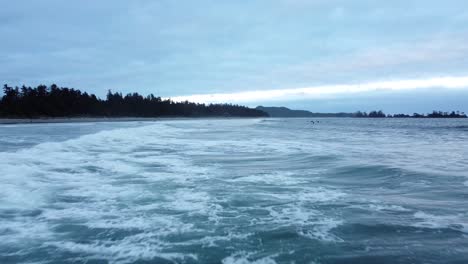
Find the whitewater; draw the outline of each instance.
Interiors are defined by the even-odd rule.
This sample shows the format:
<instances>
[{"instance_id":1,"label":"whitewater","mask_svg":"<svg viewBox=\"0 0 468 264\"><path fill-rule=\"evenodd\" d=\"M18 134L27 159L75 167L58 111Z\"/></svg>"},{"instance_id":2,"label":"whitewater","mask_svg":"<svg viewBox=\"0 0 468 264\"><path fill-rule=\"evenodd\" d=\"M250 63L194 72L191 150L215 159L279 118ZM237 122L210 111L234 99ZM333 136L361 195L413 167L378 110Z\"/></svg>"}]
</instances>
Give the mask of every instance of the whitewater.
<instances>
[{"instance_id":1,"label":"whitewater","mask_svg":"<svg viewBox=\"0 0 468 264\"><path fill-rule=\"evenodd\" d=\"M0 125L0 263L269 263L468 263L468 119L362 119L352 118L290 119L260 118L256 119L207 119L163 120L155 122L118 122Z\"/></svg>"}]
</instances>

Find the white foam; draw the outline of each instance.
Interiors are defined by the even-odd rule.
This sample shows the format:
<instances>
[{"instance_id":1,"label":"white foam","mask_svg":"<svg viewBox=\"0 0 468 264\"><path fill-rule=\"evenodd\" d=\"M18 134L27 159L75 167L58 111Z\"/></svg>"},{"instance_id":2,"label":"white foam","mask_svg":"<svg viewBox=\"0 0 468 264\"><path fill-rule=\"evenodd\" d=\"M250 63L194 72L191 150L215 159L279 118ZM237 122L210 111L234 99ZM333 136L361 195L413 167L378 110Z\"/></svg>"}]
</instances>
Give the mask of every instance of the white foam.
<instances>
[{"instance_id":1,"label":"white foam","mask_svg":"<svg viewBox=\"0 0 468 264\"><path fill-rule=\"evenodd\" d=\"M353 208L357 208L361 209L374 211L379 212L384 211L403 212L410 212L411 210L399 205L383 204L373 202L375 203L371 203L363 205L353 205L349 207Z\"/></svg>"},{"instance_id":2,"label":"white foam","mask_svg":"<svg viewBox=\"0 0 468 264\"><path fill-rule=\"evenodd\" d=\"M297 177L294 173L290 172L272 172L274 173L262 174L254 174L228 180L234 182L240 182L261 183L277 185L295 185L307 182L306 181Z\"/></svg>"},{"instance_id":3,"label":"white foam","mask_svg":"<svg viewBox=\"0 0 468 264\"><path fill-rule=\"evenodd\" d=\"M182 260L187 258L197 260L198 257L194 254L170 253L162 252L162 247L158 245L161 242L145 236L140 237L136 236L132 236L121 241L112 243L108 242L104 243L100 242L96 242L89 244L70 242L54 243L47 243L47 245L51 245L63 250L70 252L85 254L89 258L96 258L109 260L112 263L129 263L141 260L151 260L155 258L161 258L169 260Z\"/></svg>"},{"instance_id":4,"label":"white foam","mask_svg":"<svg viewBox=\"0 0 468 264\"><path fill-rule=\"evenodd\" d=\"M329 219L326 218L314 223L312 229L308 230L302 227L298 232L299 235L312 239L317 240L329 242L344 242L344 240L333 234L330 231L334 229L344 223L341 220Z\"/></svg>"},{"instance_id":5,"label":"white foam","mask_svg":"<svg viewBox=\"0 0 468 264\"><path fill-rule=\"evenodd\" d=\"M30 221L27 217L16 217L15 221L0 221L0 230L1 236L0 245L10 245L19 244L23 246L37 243L38 240L44 240L48 239L53 236L53 232L50 225L44 222L34 222Z\"/></svg>"},{"instance_id":6,"label":"white foam","mask_svg":"<svg viewBox=\"0 0 468 264\"><path fill-rule=\"evenodd\" d=\"M1 227L9 230L7 234L2 236L0 243L17 243L26 240L36 243L51 243L59 239L56 233L50 230L59 223L77 222L90 228L140 229L154 234L158 237L193 231L193 224L181 221L179 217L152 213L148 215L148 209L139 205L141 200L158 201L165 196L148 188L147 184L159 183L158 173L143 173L142 164L153 165L154 159L136 159L132 157L134 149L146 147L148 143L157 140L157 126L136 128L105 131L58 143L43 143L30 148L11 153L0 153L0 184L3 188L0 198L0 209L8 210L19 216L26 210L40 209L40 215L33 217L16 217L3 220ZM208 206L206 193L185 189L174 193L180 197L169 196L155 210L164 207L189 211L202 211ZM161 155L158 160L171 172L171 179L190 178L197 169L177 156ZM132 250L131 242L126 247L103 240L107 249L118 255L117 251L128 252L116 259L144 254L140 249ZM61 241L53 245L77 249L84 251L99 248L101 244L89 245L81 245L71 241ZM141 183L121 183L127 180L134 181L137 177L141 179ZM71 203L60 199L71 199L76 201ZM163 180L167 180L169 175L164 175Z\"/></svg>"},{"instance_id":7,"label":"white foam","mask_svg":"<svg viewBox=\"0 0 468 264\"><path fill-rule=\"evenodd\" d=\"M347 195L336 189L306 185L296 172L277 172L249 175L233 180L219 164L196 164L194 157L216 153L225 153L226 148L233 152L238 148L252 149L252 155L266 150L283 151L297 151L287 147L287 142L279 143L275 146L264 146L264 142L221 139L217 141L198 140L190 137L202 132L195 126L188 129L168 126L165 122L147 126L105 131L62 142L43 143L17 152L0 152L0 185L0 210L7 210L14 216L0 220L1 234L0 247L6 244L16 246L19 253L26 241L34 245L31 249L44 246L54 246L60 251L77 253L87 258L105 258L114 263L127 263L141 259L150 260L157 257L168 259L177 262L184 259L198 259L195 253L171 253L174 247L180 245L197 245L214 247L224 242L247 240L256 232L242 229L233 223L233 219L255 230L255 225L261 225L271 230L284 226L296 228L308 238L332 241L332 221L338 226L339 220L331 220L312 207L317 204L333 202ZM252 194L276 205L266 207L260 204L251 203L244 207L227 207L233 197L243 190L234 188L243 186L271 184L291 188L290 193L260 190ZM72 230L67 230L67 225L76 225L92 233L101 230L124 233L123 237L95 239L93 235L86 243L76 240ZM273 256L259 259L237 254L225 259L224 263L274 263ZM266 211L264 215L252 216L248 211ZM184 237L177 243L169 240L174 237ZM37 211L36 215L26 216L29 211ZM225 190L220 199L219 190ZM61 226L65 231L57 231Z\"/></svg>"},{"instance_id":8,"label":"white foam","mask_svg":"<svg viewBox=\"0 0 468 264\"><path fill-rule=\"evenodd\" d=\"M302 236L310 239L331 242L343 242L343 240L336 235L332 234L332 230L342 224L342 220L335 219L324 216L320 211L311 208L310 205L320 202L328 202L337 200L344 196L344 193L334 190L325 189L320 187L321 188L311 188L306 191L288 195L276 195L276 197L284 201L291 199L292 203L278 207L277 206L267 207L268 208L271 219L257 221L257 223L273 223L277 227L285 226L284 227L292 226L297 228L297 233Z\"/></svg>"},{"instance_id":9,"label":"white foam","mask_svg":"<svg viewBox=\"0 0 468 264\"><path fill-rule=\"evenodd\" d=\"M220 242L231 242L237 240L245 240L255 234L251 233L238 233L230 232L226 235L207 235L202 238L198 239L189 240L189 241L177 243L180 245L187 245L200 244L204 247L215 247L219 246Z\"/></svg>"},{"instance_id":10,"label":"white foam","mask_svg":"<svg viewBox=\"0 0 468 264\"><path fill-rule=\"evenodd\" d=\"M275 255L266 257L253 260L252 257L255 253L253 252L249 252L241 251L235 253L230 256L223 259L222 262L224 264L275 264L277 263L273 258L277 256Z\"/></svg>"},{"instance_id":11,"label":"white foam","mask_svg":"<svg viewBox=\"0 0 468 264\"><path fill-rule=\"evenodd\" d=\"M425 187L429 187L431 184L431 182L424 180L418 180L420 181L403 182L399 185L413 187L420 187L418 188Z\"/></svg>"},{"instance_id":12,"label":"white foam","mask_svg":"<svg viewBox=\"0 0 468 264\"><path fill-rule=\"evenodd\" d=\"M289 200L293 201L297 201L301 203L316 203L334 201L341 199L347 194L339 190L334 189L330 189L322 187L307 187L302 190L296 191L291 191L291 193L270 193L266 194L281 200L285 201Z\"/></svg>"},{"instance_id":13,"label":"white foam","mask_svg":"<svg viewBox=\"0 0 468 264\"><path fill-rule=\"evenodd\" d=\"M417 211L413 216L420 221L412 225L418 227L437 229L444 228L448 228L464 232L464 233L468 233L468 217L461 214L455 215L437 215L429 214L421 211Z\"/></svg>"}]
</instances>

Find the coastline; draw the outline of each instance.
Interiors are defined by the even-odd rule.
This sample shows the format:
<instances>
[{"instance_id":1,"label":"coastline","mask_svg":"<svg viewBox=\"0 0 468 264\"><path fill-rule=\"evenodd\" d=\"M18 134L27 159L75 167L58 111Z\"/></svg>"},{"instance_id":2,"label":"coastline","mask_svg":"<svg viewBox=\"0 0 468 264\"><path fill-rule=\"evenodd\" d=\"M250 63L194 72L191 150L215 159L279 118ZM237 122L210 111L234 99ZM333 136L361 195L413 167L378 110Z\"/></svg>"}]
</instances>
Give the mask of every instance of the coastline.
<instances>
[{"instance_id":1,"label":"coastline","mask_svg":"<svg viewBox=\"0 0 468 264\"><path fill-rule=\"evenodd\" d=\"M35 124L58 123L76 123L99 122L131 122L135 121L148 122L152 122L168 120L179 120L210 119L245 119L268 118L276 118L299 119L307 119L316 118L320 119L325 118L354 118L352 117L231 117L225 116L227 117L72 117L68 118L64 117L50 118L0 118L0 125L17 124ZM358 119L370 119L377 120L400 119L413 119L413 118L391 117L393 118L388 117L386 118L355 118ZM418 119L467 119L465 118L435 118L428 117L424 118L415 118Z\"/></svg>"},{"instance_id":2,"label":"coastline","mask_svg":"<svg viewBox=\"0 0 468 264\"><path fill-rule=\"evenodd\" d=\"M17 124L30 124L53 123L75 123L98 122L129 122L136 121L153 122L165 120L180 120L203 119L237 119L256 118L260 117L72 117L68 118L64 117L58 117L56 118L0 118L0 125Z\"/></svg>"},{"instance_id":3,"label":"coastline","mask_svg":"<svg viewBox=\"0 0 468 264\"><path fill-rule=\"evenodd\" d=\"M138 121L155 121L163 119L161 118L144 118L122 117L73 117L69 118L61 117L56 118L31 118L33 119L25 118L0 118L0 124L27 124L50 123L72 123L93 122L115 122Z\"/></svg>"}]
</instances>

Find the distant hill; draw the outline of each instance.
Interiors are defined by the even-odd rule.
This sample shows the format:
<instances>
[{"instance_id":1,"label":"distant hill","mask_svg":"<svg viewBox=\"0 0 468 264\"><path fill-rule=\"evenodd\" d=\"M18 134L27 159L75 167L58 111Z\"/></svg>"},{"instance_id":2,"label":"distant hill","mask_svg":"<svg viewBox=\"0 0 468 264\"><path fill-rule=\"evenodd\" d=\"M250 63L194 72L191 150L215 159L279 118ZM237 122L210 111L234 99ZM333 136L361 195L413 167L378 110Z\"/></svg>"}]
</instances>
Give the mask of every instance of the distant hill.
<instances>
[{"instance_id":1,"label":"distant hill","mask_svg":"<svg viewBox=\"0 0 468 264\"><path fill-rule=\"evenodd\" d=\"M265 112L271 117L281 117L285 118L304 117L353 117L353 113L314 113L309 111L303 110L294 110L284 107L271 107L257 106L255 109Z\"/></svg>"},{"instance_id":2,"label":"distant hill","mask_svg":"<svg viewBox=\"0 0 468 264\"><path fill-rule=\"evenodd\" d=\"M294 110L284 107L271 107L257 106L255 109L268 114L271 117L286 118L315 117L343 117L366 118L468 118L467 114L463 112L457 111L446 112L440 111L433 111L432 113L424 114L414 113L413 115L403 114L386 114L381 110L377 111L365 112L358 111L354 113L316 113L304 110Z\"/></svg>"}]
</instances>

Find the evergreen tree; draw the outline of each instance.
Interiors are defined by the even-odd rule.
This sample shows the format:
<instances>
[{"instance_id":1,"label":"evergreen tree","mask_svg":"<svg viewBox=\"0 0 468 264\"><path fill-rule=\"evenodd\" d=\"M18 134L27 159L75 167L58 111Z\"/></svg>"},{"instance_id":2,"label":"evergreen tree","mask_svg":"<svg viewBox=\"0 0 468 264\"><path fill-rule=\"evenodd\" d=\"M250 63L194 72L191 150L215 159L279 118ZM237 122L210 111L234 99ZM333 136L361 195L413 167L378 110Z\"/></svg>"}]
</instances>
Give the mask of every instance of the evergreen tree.
<instances>
[{"instance_id":1,"label":"evergreen tree","mask_svg":"<svg viewBox=\"0 0 468 264\"><path fill-rule=\"evenodd\" d=\"M145 97L137 93L130 93L124 96L120 93L114 93L109 89L105 100L101 100L93 94L89 94L72 88L62 87L61 88L54 84L49 87L44 85L40 85L34 88L24 86L13 88L5 84L3 88L4 95L0 101L0 116L7 117L31 118L38 117L64 117L81 116L126 117L151 117L168 116L199 117L229 116L238 117L258 117L267 116L266 112L242 106L229 104L212 104L208 105L189 102L174 102L168 99L164 100L151 94Z\"/></svg>"}]
</instances>

